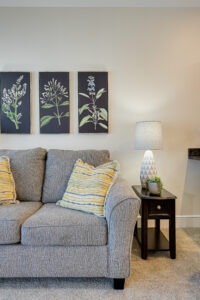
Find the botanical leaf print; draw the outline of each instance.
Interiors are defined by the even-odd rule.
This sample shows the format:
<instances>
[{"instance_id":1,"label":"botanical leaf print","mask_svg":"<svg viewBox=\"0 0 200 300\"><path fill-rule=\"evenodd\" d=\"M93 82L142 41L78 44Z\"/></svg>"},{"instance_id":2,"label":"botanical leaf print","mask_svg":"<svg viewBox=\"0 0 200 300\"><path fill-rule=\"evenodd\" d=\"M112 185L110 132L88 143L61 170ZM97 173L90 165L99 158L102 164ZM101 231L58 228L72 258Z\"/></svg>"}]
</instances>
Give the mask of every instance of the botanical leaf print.
<instances>
[{"instance_id":1,"label":"botanical leaf print","mask_svg":"<svg viewBox=\"0 0 200 300\"><path fill-rule=\"evenodd\" d=\"M84 116L80 119L79 127L81 127L88 123L93 123L94 128L95 132L97 129L97 125L98 125L103 128L106 129L108 128L107 124L108 118L108 114L106 109L101 107L97 104L97 100L100 101L103 94L107 92L105 88L102 88L97 91L96 90L95 76L89 75L87 78L87 90L88 94L80 92L79 95L80 95L88 102L89 98L90 102L85 104L80 107L79 110L79 115L82 115L83 112L88 111L88 115Z\"/></svg>"},{"instance_id":2,"label":"botanical leaf print","mask_svg":"<svg viewBox=\"0 0 200 300\"><path fill-rule=\"evenodd\" d=\"M50 109L54 108L54 110L53 114L46 115L40 118L40 127L42 127L47 125L54 119L58 120L57 121L59 126L61 126L62 119L64 118L68 118L69 116L69 112L64 113L63 111L60 111L60 107L63 106L69 106L69 101L65 99L68 98L68 93L67 88L63 85L56 79L52 78L52 80L49 80L47 84L44 85L44 92L42 92L40 99L42 105L41 108L44 109Z\"/></svg>"},{"instance_id":3,"label":"botanical leaf print","mask_svg":"<svg viewBox=\"0 0 200 300\"><path fill-rule=\"evenodd\" d=\"M3 90L2 103L2 111L10 121L14 123L16 130L18 130L21 123L20 119L22 118L22 113L20 112L19 111L22 104L22 98L25 96L27 88L27 83L22 83L23 77L25 76L21 75L16 81L16 83L12 85L13 86L9 89L4 88Z\"/></svg>"}]
</instances>

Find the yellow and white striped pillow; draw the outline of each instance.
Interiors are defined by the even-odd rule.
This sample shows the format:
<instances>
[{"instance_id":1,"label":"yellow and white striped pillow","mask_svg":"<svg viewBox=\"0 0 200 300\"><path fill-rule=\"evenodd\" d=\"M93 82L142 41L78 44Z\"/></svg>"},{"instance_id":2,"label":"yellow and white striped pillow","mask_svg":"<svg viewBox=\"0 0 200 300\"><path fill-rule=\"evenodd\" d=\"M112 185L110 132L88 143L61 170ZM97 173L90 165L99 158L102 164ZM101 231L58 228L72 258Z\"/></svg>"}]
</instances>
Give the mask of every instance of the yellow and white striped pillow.
<instances>
[{"instance_id":1,"label":"yellow and white striped pillow","mask_svg":"<svg viewBox=\"0 0 200 300\"><path fill-rule=\"evenodd\" d=\"M104 207L107 194L113 183L118 173L119 169L119 165L117 161L111 161L95 168L95 167L84 162L80 158L75 163L73 171L71 175L65 192L61 201L60 199L56 204L64 207L85 212L94 214L101 217L104 217Z\"/></svg>"},{"instance_id":2,"label":"yellow and white striped pillow","mask_svg":"<svg viewBox=\"0 0 200 300\"><path fill-rule=\"evenodd\" d=\"M17 203L16 198L15 184L14 180L10 167L10 162L9 157L5 156L0 156L0 205L5 205L15 203Z\"/></svg>"}]
</instances>

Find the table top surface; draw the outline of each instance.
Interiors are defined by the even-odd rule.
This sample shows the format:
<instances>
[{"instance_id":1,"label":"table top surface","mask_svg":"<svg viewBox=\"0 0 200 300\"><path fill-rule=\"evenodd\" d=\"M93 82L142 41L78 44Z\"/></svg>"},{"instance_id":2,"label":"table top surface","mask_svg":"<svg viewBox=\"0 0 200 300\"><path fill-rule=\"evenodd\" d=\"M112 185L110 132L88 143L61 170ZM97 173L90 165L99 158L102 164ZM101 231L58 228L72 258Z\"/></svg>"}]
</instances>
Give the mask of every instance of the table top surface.
<instances>
[{"instance_id":1,"label":"table top surface","mask_svg":"<svg viewBox=\"0 0 200 300\"><path fill-rule=\"evenodd\" d=\"M176 199L177 197L171 193L166 190L167 189L162 189L161 194L159 195L154 195L150 194L148 190L142 188L141 185L133 185L132 187L135 192L137 196L143 199L155 200L159 200Z\"/></svg>"}]
</instances>

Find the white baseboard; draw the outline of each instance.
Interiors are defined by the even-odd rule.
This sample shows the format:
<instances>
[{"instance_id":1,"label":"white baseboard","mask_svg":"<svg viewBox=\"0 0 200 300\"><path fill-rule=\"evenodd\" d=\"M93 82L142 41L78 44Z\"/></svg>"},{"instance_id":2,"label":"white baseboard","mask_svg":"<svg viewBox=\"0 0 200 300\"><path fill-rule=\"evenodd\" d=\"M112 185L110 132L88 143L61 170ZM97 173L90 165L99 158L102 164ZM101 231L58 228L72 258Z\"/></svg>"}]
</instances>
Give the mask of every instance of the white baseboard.
<instances>
[{"instance_id":1,"label":"white baseboard","mask_svg":"<svg viewBox=\"0 0 200 300\"><path fill-rule=\"evenodd\" d=\"M176 227L180 227L184 228L189 227L200 227L200 215L177 215L176 218Z\"/></svg>"},{"instance_id":2,"label":"white baseboard","mask_svg":"<svg viewBox=\"0 0 200 300\"><path fill-rule=\"evenodd\" d=\"M178 228L195 227L200 227L200 215L176 215L176 227ZM161 220L161 227L164 228L168 228L169 224L169 221L167 220ZM149 227L153 227L155 223L154 220L148 220L148 225ZM138 225L140 228L140 221L141 217L139 215L138 220Z\"/></svg>"}]
</instances>

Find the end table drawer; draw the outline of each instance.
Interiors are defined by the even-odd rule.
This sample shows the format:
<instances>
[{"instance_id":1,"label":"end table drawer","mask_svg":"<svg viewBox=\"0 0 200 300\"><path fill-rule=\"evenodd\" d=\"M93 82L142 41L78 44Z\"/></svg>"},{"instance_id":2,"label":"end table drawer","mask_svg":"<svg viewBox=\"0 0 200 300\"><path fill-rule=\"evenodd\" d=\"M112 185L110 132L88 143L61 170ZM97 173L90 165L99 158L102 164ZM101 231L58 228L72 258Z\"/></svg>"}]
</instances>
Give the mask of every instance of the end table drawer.
<instances>
[{"instance_id":1,"label":"end table drawer","mask_svg":"<svg viewBox=\"0 0 200 300\"><path fill-rule=\"evenodd\" d=\"M148 214L151 215L168 214L170 214L170 208L169 201L158 201L160 200L156 201L157 200L149 202L148 207Z\"/></svg>"}]
</instances>

